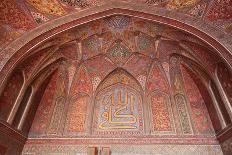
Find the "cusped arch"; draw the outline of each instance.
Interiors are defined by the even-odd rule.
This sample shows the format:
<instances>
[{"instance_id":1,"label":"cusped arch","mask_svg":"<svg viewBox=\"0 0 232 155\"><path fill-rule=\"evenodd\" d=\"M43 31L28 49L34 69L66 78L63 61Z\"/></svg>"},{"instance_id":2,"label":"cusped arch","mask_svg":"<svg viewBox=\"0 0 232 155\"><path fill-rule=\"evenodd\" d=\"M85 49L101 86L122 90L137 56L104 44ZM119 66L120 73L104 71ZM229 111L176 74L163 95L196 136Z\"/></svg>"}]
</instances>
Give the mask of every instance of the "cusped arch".
<instances>
[{"instance_id":1,"label":"cusped arch","mask_svg":"<svg viewBox=\"0 0 232 155\"><path fill-rule=\"evenodd\" d=\"M94 97L94 106L92 120L93 118L92 126L92 130L93 134L104 133L105 136L109 136L113 133L118 136L122 135L126 135L128 133L139 135L144 133L143 110L143 104L144 106L143 98L142 89L137 80L125 70L120 68L117 68L108 75L102 82L97 89L97 93Z\"/></svg>"}]
</instances>

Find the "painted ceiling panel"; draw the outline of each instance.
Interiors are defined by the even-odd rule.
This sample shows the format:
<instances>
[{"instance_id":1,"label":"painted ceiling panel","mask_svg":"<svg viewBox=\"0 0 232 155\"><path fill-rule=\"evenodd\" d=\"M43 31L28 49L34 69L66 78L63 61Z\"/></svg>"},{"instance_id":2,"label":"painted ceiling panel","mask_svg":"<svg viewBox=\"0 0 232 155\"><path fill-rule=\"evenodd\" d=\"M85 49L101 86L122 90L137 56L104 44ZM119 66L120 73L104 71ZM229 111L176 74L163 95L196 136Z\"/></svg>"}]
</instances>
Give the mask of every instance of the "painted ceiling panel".
<instances>
[{"instance_id":1,"label":"painted ceiling panel","mask_svg":"<svg viewBox=\"0 0 232 155\"><path fill-rule=\"evenodd\" d=\"M0 50L4 49L7 45L27 31L32 29L36 27L45 22L56 19L63 16L76 12L97 6L100 6L107 3L111 3L111 1L105 0L2 0L0 3ZM228 0L163 0L119 0L126 3L139 4L146 5L150 7L158 7L174 11L172 13L178 12L206 20L211 22L212 24L226 32L231 33L232 29L232 2ZM121 19L119 18L109 21L108 24L109 28L120 29L127 26L130 21L129 18L125 18ZM140 23L140 26L143 26L143 23Z\"/></svg>"}]
</instances>

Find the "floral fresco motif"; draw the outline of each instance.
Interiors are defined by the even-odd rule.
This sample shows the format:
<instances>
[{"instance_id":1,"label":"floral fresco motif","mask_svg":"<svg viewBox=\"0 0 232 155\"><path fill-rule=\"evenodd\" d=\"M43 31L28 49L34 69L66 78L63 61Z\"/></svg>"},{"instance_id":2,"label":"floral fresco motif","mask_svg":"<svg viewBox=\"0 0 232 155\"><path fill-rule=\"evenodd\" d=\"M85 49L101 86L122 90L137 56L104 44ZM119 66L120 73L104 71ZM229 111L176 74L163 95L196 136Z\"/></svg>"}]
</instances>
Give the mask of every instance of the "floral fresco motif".
<instances>
[{"instance_id":1,"label":"floral fresco motif","mask_svg":"<svg viewBox=\"0 0 232 155\"><path fill-rule=\"evenodd\" d=\"M88 97L79 97L79 98L72 100L69 104L68 112L65 127L65 134L69 135L71 134L73 134L71 135L80 133L85 132L85 127L87 111L88 101Z\"/></svg>"},{"instance_id":2,"label":"floral fresco motif","mask_svg":"<svg viewBox=\"0 0 232 155\"><path fill-rule=\"evenodd\" d=\"M187 94L189 102L191 107L194 124L195 130L198 134L212 134L212 125L208 115L207 114L207 109L205 106L204 100L203 99L200 93L198 88L193 80L190 76L189 74L183 66L182 65L183 80L184 78L185 86L186 94Z\"/></svg>"},{"instance_id":3,"label":"floral fresco motif","mask_svg":"<svg viewBox=\"0 0 232 155\"><path fill-rule=\"evenodd\" d=\"M133 17L113 15L74 27L64 32L55 34L42 45L35 46L30 54L17 60L20 71L7 77L6 88L0 98L0 112L3 108L6 113L0 113L5 118L7 117L7 110L15 101L23 83L24 75L28 85L32 84L27 81L31 75L38 68L38 64L42 63L48 73L57 69L40 91L45 90L40 102L38 96L38 107L24 152L34 153L42 150L42 154L52 153L63 154L69 151L79 153L75 150L77 145L84 149L91 145L109 145L109 147L133 144L144 147L170 144L170 148L179 145L192 145L205 146L201 154L215 154L210 147L218 145L208 113L212 115L211 111L207 111L208 103L203 94L203 90L189 72L179 65L185 61L192 62L199 57L204 69L211 72L215 71L218 62L222 62L221 58L211 55L210 48L194 36L164 25ZM168 1L154 1L154 5L175 5L174 11L189 11L192 7L201 3L201 1L190 2L188 5L186 1ZM220 66L217 71L219 81L230 97L230 73L224 66ZM90 1L86 1L88 5L84 6L75 5L80 1L57 1L51 1L61 7L68 13L72 9L76 10L93 6ZM36 14L37 18L43 18L42 15L50 20L55 16L60 16L39 11L35 6L27 4ZM4 25L1 30L3 36L7 35L8 27ZM65 145L72 145L72 151L66 149ZM55 150L48 150L52 142ZM35 112L37 107L32 103ZM152 8L151 0L148 5ZM68 7L74 3L73 8ZM41 72L45 71L41 67ZM40 77L40 73L35 75Z\"/></svg>"},{"instance_id":4,"label":"floral fresco motif","mask_svg":"<svg viewBox=\"0 0 232 155\"><path fill-rule=\"evenodd\" d=\"M166 80L165 73L160 69L162 69L161 66L160 66L155 63L154 64L154 65L151 70L148 82L147 83L147 89L150 91L157 90L166 91L167 93L168 89L168 82Z\"/></svg>"},{"instance_id":5,"label":"floral fresco motif","mask_svg":"<svg viewBox=\"0 0 232 155\"><path fill-rule=\"evenodd\" d=\"M65 11L57 0L27 0L25 1L34 7L39 11L42 13L43 13L56 16L61 16L67 13L65 12L67 11Z\"/></svg>"},{"instance_id":6,"label":"floral fresco motif","mask_svg":"<svg viewBox=\"0 0 232 155\"><path fill-rule=\"evenodd\" d=\"M38 108L36 112L35 118L33 122L32 127L31 127L29 135L33 137L35 137L41 135L46 135L47 129L49 125L50 119L51 119L54 106L53 97L55 96L55 92L56 82L58 76L58 72L56 72L52 77L49 84L48 85L42 98Z\"/></svg>"},{"instance_id":7,"label":"floral fresco motif","mask_svg":"<svg viewBox=\"0 0 232 155\"><path fill-rule=\"evenodd\" d=\"M80 66L79 71L76 73L75 78L72 84L70 92L70 96L73 96L79 93L83 93L90 94L92 90L92 86L91 81L89 77L88 73L85 67L84 66Z\"/></svg>"},{"instance_id":8,"label":"floral fresco motif","mask_svg":"<svg viewBox=\"0 0 232 155\"><path fill-rule=\"evenodd\" d=\"M153 128L154 132L158 131L172 131L170 115L170 113L169 106L170 108L169 101L168 97L161 93L156 93L156 94L152 96L151 101L151 106L153 118Z\"/></svg>"}]
</instances>

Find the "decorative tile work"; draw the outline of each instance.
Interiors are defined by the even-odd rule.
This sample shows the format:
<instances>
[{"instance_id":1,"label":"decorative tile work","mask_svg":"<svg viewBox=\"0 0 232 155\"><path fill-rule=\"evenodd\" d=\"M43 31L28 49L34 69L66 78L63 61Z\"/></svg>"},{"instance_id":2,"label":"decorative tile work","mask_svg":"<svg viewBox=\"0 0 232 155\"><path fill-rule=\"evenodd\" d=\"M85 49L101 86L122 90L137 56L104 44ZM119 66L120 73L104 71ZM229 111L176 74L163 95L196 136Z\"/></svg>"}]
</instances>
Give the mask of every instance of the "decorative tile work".
<instances>
[{"instance_id":1,"label":"decorative tile work","mask_svg":"<svg viewBox=\"0 0 232 155\"><path fill-rule=\"evenodd\" d=\"M214 1L207 14L205 18L208 20L212 22L216 25L218 25L225 29L227 31L232 32L231 30L232 28L232 8L231 10L232 2L229 0L217 0L219 1Z\"/></svg>"},{"instance_id":2,"label":"decorative tile work","mask_svg":"<svg viewBox=\"0 0 232 155\"><path fill-rule=\"evenodd\" d=\"M3 24L1 24L0 27L0 51L4 49L7 45L17 38L21 36L21 34L25 33L25 30L21 29L16 29L11 27L11 26Z\"/></svg>"},{"instance_id":3,"label":"decorative tile work","mask_svg":"<svg viewBox=\"0 0 232 155\"><path fill-rule=\"evenodd\" d=\"M138 108L138 101L139 103L137 96L134 94L129 90L122 88L115 88L111 91L108 91L108 92L98 99L101 104L99 113L98 118L98 129L104 130L125 129L137 129L138 127L138 121L137 123L138 117L138 111L137 106Z\"/></svg>"},{"instance_id":4,"label":"decorative tile work","mask_svg":"<svg viewBox=\"0 0 232 155\"><path fill-rule=\"evenodd\" d=\"M31 29L35 27L39 26L40 23L43 23L49 20L53 20L59 17L67 14L71 14L74 12L78 12L85 9L89 9L95 6L100 6L104 4L111 3L104 0L42 0L44 1L38 0L3 0L0 4L1 6L2 16L4 23L9 27L16 28L15 32L20 32L20 29ZM119 0L132 5L137 4L152 6L156 7L160 7L164 9L171 10L175 13L177 11L183 14L193 15L199 18L204 17L206 21L210 21L217 26L222 27L219 29L224 29L230 33L231 31L231 10L230 8L231 2L227 0L222 0L217 2L213 2L213 5L208 5L214 0L193 0L189 1L183 0L179 1L175 0L137 0L131 1ZM108 18L105 23L109 28L116 29L127 28L128 24L130 24L131 20L129 17L122 16L117 14L116 16ZM156 33L153 28L147 27L152 35L153 37ZM22 32L16 37L10 37L13 41L24 33ZM8 36L10 36L13 30L7 30Z\"/></svg>"},{"instance_id":5,"label":"decorative tile work","mask_svg":"<svg viewBox=\"0 0 232 155\"><path fill-rule=\"evenodd\" d=\"M203 0L198 4L196 5L188 11L188 14L198 17L203 17L203 16L206 11L207 6L209 5L209 1L205 1Z\"/></svg>"},{"instance_id":6,"label":"decorative tile work","mask_svg":"<svg viewBox=\"0 0 232 155\"><path fill-rule=\"evenodd\" d=\"M208 15L207 13L207 18L212 21L212 20L223 19L228 19L232 18L232 11L230 7L231 7L232 3L230 0L217 0L219 1L214 1L212 6L211 6Z\"/></svg>"},{"instance_id":7,"label":"decorative tile work","mask_svg":"<svg viewBox=\"0 0 232 155\"><path fill-rule=\"evenodd\" d=\"M69 0L60 0L60 2L71 7L80 8L86 8L90 6L89 1L85 0L77 0L73 1Z\"/></svg>"},{"instance_id":8,"label":"decorative tile work","mask_svg":"<svg viewBox=\"0 0 232 155\"><path fill-rule=\"evenodd\" d=\"M101 80L97 75L96 78L95 76L92 80L93 90L94 92L100 83L101 81Z\"/></svg>"},{"instance_id":9,"label":"decorative tile work","mask_svg":"<svg viewBox=\"0 0 232 155\"><path fill-rule=\"evenodd\" d=\"M93 23L83 25L68 33L64 33L56 38L61 46L57 52L64 56L64 62L59 64L64 71L62 78L60 73L56 79L58 85L49 88L57 91L51 94L49 89L45 91L45 96L47 100L52 98L52 102L48 103L49 114L43 112L40 107L40 113L35 116L40 118L39 114L46 115L42 117L42 130L38 129L38 133L34 134L32 129L30 137L38 137L33 143L53 145L54 148L59 145L58 150L46 150L40 151L45 154L58 153L78 153L74 150L62 150L63 144L68 145L74 141L84 145L99 144L107 145L112 144L135 144L139 146L142 144L170 144L217 144L214 136L203 131L198 133L192 131L191 123L196 119L197 128L201 126L200 117L194 115L198 112L198 105L193 105L195 109L190 112L188 110L191 105L186 98L185 91L185 83L183 83L182 78L177 66L167 63L171 54L178 53L179 45L175 39L183 39L185 34L172 30L163 29L150 22L141 19L135 22L131 17L128 26L116 27L110 27L106 25L105 19L99 19L95 27ZM145 51L136 51L134 37L135 30L145 34L150 40L153 37L161 41L157 44L152 42L147 44L146 47L140 47ZM155 90L165 92L165 96L159 95L153 96L150 110L148 106L146 95L151 95ZM82 52L75 41L69 42L73 39L80 39L77 42L82 44ZM81 59L80 54L84 55L88 52L94 54ZM110 110L113 118L109 124L109 116ZM65 37L66 34L68 39L63 40L58 37ZM152 56L145 53L153 52L156 54ZM70 88L69 96L64 96ZM134 106L129 106L133 100ZM47 112L46 105L42 106ZM94 113L89 111L90 109L94 109ZM162 32L165 32L165 37L162 36ZM71 32L73 37L68 37ZM120 106L112 106L113 103ZM150 116L153 122L149 122ZM106 127L114 129L102 129ZM150 123L147 127L145 122ZM174 87L172 91L170 84ZM149 23L154 26L149 27ZM44 117L49 120L44 121ZM36 120L38 125L40 120ZM146 39L140 42L146 42ZM195 124L192 128L195 130Z\"/></svg>"},{"instance_id":10,"label":"decorative tile work","mask_svg":"<svg viewBox=\"0 0 232 155\"><path fill-rule=\"evenodd\" d=\"M85 132L85 127L87 112L87 107L89 103L89 99L87 96L83 96L76 99L71 100L69 103L67 116L65 128L65 135L74 135Z\"/></svg>"},{"instance_id":11,"label":"decorative tile work","mask_svg":"<svg viewBox=\"0 0 232 155\"><path fill-rule=\"evenodd\" d=\"M144 90L145 90L146 82L146 76L142 75L139 75L137 78L138 82L139 82L143 89Z\"/></svg>"},{"instance_id":12,"label":"decorative tile work","mask_svg":"<svg viewBox=\"0 0 232 155\"><path fill-rule=\"evenodd\" d=\"M49 20L47 17L40 13L31 11L31 13L35 21L39 24L43 23Z\"/></svg>"},{"instance_id":13,"label":"decorative tile work","mask_svg":"<svg viewBox=\"0 0 232 155\"><path fill-rule=\"evenodd\" d=\"M154 38L153 40L153 38L148 36L141 33L140 34L138 37L138 48L142 53L145 49L146 50L153 47Z\"/></svg>"}]
</instances>

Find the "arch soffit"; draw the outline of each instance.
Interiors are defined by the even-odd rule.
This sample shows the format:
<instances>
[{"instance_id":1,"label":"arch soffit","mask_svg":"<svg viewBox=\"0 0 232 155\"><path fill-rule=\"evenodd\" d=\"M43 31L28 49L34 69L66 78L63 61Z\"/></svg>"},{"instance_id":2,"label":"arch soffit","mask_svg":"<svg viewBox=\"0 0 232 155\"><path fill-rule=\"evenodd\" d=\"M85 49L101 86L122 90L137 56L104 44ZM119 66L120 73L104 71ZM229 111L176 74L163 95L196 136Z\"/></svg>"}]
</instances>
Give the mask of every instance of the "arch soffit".
<instances>
[{"instance_id":1,"label":"arch soffit","mask_svg":"<svg viewBox=\"0 0 232 155\"><path fill-rule=\"evenodd\" d=\"M111 2L114 4L105 4L100 7L96 7L76 13L71 14L52 21L42 25L32 30L24 35L13 42L3 50L1 51L0 56L3 58L0 63L0 77L6 76L7 72L13 68L17 61L22 58L36 48L42 43L50 38L55 35L82 24L105 17L117 14L131 16L164 24L187 32L197 37L203 41L211 46L227 63L232 68L232 44L231 35L227 34L216 28L206 23L202 20L191 17L183 14L170 12L171 11L160 8L151 7L138 5L136 4L129 4L121 2ZM1 77L0 82L4 79Z\"/></svg>"}]
</instances>

